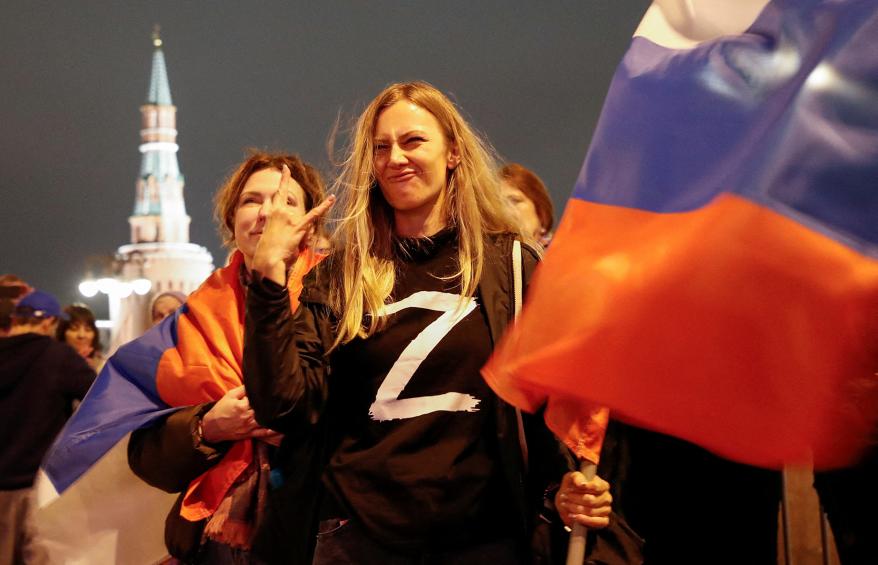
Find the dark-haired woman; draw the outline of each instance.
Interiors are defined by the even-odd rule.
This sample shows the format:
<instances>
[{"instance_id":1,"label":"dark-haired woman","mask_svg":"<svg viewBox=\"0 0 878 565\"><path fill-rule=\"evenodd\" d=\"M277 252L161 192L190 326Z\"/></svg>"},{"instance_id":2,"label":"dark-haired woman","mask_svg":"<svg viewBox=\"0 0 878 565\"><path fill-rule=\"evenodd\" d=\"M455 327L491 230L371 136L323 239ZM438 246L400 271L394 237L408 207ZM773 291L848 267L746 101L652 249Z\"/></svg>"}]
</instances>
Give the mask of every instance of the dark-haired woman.
<instances>
[{"instance_id":1,"label":"dark-haired woman","mask_svg":"<svg viewBox=\"0 0 878 565\"><path fill-rule=\"evenodd\" d=\"M74 304L66 307L64 311L67 315L67 319L60 319L56 332L56 337L61 341L65 342L76 350L88 363L96 373L100 372L106 360L102 354L99 332L93 312L86 306L82 304Z\"/></svg>"}]
</instances>

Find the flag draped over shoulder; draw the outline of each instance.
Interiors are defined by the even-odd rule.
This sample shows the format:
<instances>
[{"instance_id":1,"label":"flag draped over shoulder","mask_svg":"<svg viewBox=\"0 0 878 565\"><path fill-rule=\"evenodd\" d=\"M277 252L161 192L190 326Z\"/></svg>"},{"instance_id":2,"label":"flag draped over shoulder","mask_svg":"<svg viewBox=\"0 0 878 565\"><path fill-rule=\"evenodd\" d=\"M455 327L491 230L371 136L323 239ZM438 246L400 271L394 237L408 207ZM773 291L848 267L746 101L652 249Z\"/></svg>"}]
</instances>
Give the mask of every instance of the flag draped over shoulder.
<instances>
[{"instance_id":1,"label":"flag draped over shoulder","mask_svg":"<svg viewBox=\"0 0 878 565\"><path fill-rule=\"evenodd\" d=\"M177 346L166 351L160 360L156 372L156 384L160 397L171 406L188 406L217 400L230 390L243 384L242 362L243 358L244 291L239 279L243 258L240 252L236 252L229 266L216 272L188 299L186 312L177 319ZM202 519L212 515L231 486L253 459L253 441L236 441L220 462L190 484L181 509L181 516L193 521ZM298 307L298 297L302 289L302 279L322 257L309 251L300 256L289 276L288 288L293 310Z\"/></svg>"},{"instance_id":2,"label":"flag draped over shoulder","mask_svg":"<svg viewBox=\"0 0 878 565\"><path fill-rule=\"evenodd\" d=\"M216 271L194 292L177 312L139 338L123 346L110 358L81 405L64 428L45 458L38 478L37 489L40 506L46 506L76 483L127 434L151 423L180 407L217 400L229 390L242 384L244 292L240 279L243 256L237 251L228 266ZM192 521L212 515L232 484L252 459L252 441L246 440L235 443L222 460L190 485L181 514ZM289 290L293 310L297 307L303 276L325 256L309 252L300 256L289 277Z\"/></svg>"},{"instance_id":3,"label":"flag draped over shoulder","mask_svg":"<svg viewBox=\"0 0 878 565\"><path fill-rule=\"evenodd\" d=\"M588 155L552 245L533 279L524 311L482 372L500 396L528 409L557 398L607 405L617 418L692 441L731 459L767 467L810 461L820 468L848 464L875 435L878 407L878 7L875 1L762 1L740 33L710 35L710 25L699 25L697 12L687 21L682 2L655 2L614 76ZM671 42L649 34L656 29L673 32ZM737 9L737 2L724 2L725 11ZM757 2L739 3L750 11Z\"/></svg>"}]
</instances>

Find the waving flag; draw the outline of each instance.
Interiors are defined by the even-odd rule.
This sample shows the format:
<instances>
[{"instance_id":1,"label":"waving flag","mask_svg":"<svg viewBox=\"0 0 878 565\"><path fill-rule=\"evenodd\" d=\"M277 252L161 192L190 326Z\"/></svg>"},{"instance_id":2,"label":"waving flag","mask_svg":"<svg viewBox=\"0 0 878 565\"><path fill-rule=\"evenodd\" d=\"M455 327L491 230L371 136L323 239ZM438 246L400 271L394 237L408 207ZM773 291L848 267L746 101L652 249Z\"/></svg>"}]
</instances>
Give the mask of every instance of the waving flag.
<instances>
[{"instance_id":1,"label":"waving flag","mask_svg":"<svg viewBox=\"0 0 878 565\"><path fill-rule=\"evenodd\" d=\"M878 6L876 1L780 0L769 2L656 2L649 11L614 77L586 160L553 243L534 279L523 314L483 372L498 395L529 409L555 398L607 405L617 418L692 441L731 459L767 467L810 461L820 468L847 464L873 438L878 412ZM733 34L722 27L743 23Z\"/></svg>"},{"instance_id":2,"label":"waving flag","mask_svg":"<svg viewBox=\"0 0 878 565\"><path fill-rule=\"evenodd\" d=\"M91 389L46 456L36 482L39 510L36 517L41 539L46 543L53 563L101 562L138 565L157 562L167 554L163 541L163 522L176 497L148 486L129 471L127 463L127 439L131 431L148 425L176 409L162 400L156 387L156 371L162 355L175 347L178 319L186 310L185 306L141 337L123 346L109 359Z\"/></svg>"},{"instance_id":3,"label":"waving flag","mask_svg":"<svg viewBox=\"0 0 878 565\"><path fill-rule=\"evenodd\" d=\"M88 560L111 555L115 563L151 563L165 555L161 526L175 498L147 487L128 470L126 452L121 441L135 430L146 426L179 408L219 399L225 392L242 384L244 290L239 277L244 257L237 251L228 266L213 273L188 299L178 311L141 337L121 347L108 361L90 391L45 457L37 482L38 500L42 535L57 546L56 553L82 551ZM252 460L252 444L249 440L236 442L218 463L192 483L185 497L181 515L193 521L212 515L232 484ZM303 276L325 256L309 252L300 256L288 279L292 308L297 307ZM99 524L99 528L84 531L81 524L64 529L65 520L69 522L74 507L84 522ZM122 541L140 537L138 542L126 547ZM143 540L142 531L151 532L155 537ZM115 522L104 519L105 515L117 516ZM126 512L139 518L125 518Z\"/></svg>"}]
</instances>

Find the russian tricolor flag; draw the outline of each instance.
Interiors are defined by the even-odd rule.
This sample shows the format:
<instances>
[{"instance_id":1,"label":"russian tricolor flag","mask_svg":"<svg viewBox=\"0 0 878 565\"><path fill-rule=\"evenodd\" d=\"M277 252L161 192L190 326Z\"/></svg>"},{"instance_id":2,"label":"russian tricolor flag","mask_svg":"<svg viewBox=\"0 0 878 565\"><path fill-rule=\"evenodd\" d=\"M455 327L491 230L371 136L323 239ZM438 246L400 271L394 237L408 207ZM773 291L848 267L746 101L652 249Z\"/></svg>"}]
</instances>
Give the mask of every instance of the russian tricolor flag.
<instances>
[{"instance_id":1,"label":"russian tricolor flag","mask_svg":"<svg viewBox=\"0 0 878 565\"><path fill-rule=\"evenodd\" d=\"M150 330L142 337L121 347L108 361L80 406L64 428L45 458L36 483L39 510L36 519L40 535L53 563L113 563L138 565L156 563L167 555L163 534L165 518L177 496L150 487L131 472L127 462L127 439L130 433L177 409L164 402L159 394L156 377L161 357L176 346L178 317L186 311L185 307Z\"/></svg>"},{"instance_id":2,"label":"russian tricolor flag","mask_svg":"<svg viewBox=\"0 0 878 565\"><path fill-rule=\"evenodd\" d=\"M810 461L818 467L845 465L875 436L878 405L878 2L849 0L700 1L655 3L648 12L614 77L586 160L553 243L531 286L525 311L483 372L500 396L531 409L550 399L607 405L615 417L689 440L734 460L767 467Z\"/></svg>"},{"instance_id":3,"label":"russian tricolor flag","mask_svg":"<svg viewBox=\"0 0 878 565\"><path fill-rule=\"evenodd\" d=\"M117 351L107 363L77 411L69 421L45 457L36 483L40 510L36 519L43 541L47 542L53 561L75 563L103 563L132 564L155 563L167 555L163 535L165 518L176 497L147 486L129 470L127 459L127 439L130 432L147 426L178 408L217 400L230 390L243 384L242 377L245 290L242 284L243 254L235 251L228 266L213 272L173 315ZM252 440L235 441L218 462L189 484L180 515L193 522L213 515L235 481L252 461ZM301 254L287 276L291 307L295 311L305 275L326 256L310 251Z\"/></svg>"}]
</instances>

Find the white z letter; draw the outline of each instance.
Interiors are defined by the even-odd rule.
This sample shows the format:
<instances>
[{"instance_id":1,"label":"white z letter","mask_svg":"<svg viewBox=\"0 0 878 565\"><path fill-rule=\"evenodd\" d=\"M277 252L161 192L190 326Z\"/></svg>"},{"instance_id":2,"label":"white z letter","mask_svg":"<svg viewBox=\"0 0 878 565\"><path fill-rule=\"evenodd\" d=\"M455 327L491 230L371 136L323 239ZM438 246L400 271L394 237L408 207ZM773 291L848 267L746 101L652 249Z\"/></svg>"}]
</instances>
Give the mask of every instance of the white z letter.
<instances>
[{"instance_id":1,"label":"white z letter","mask_svg":"<svg viewBox=\"0 0 878 565\"><path fill-rule=\"evenodd\" d=\"M425 328L411 341L391 368L376 394L376 398L370 408L370 416L376 421L410 418L438 411L455 411L476 412L480 400L468 394L451 392L439 395L400 399L398 397L424 359L449 332L458 323L477 307L475 299L471 298L459 309L460 295L429 291L420 291L400 301L386 306L386 315L411 307L421 308L444 312L441 316Z\"/></svg>"}]
</instances>

